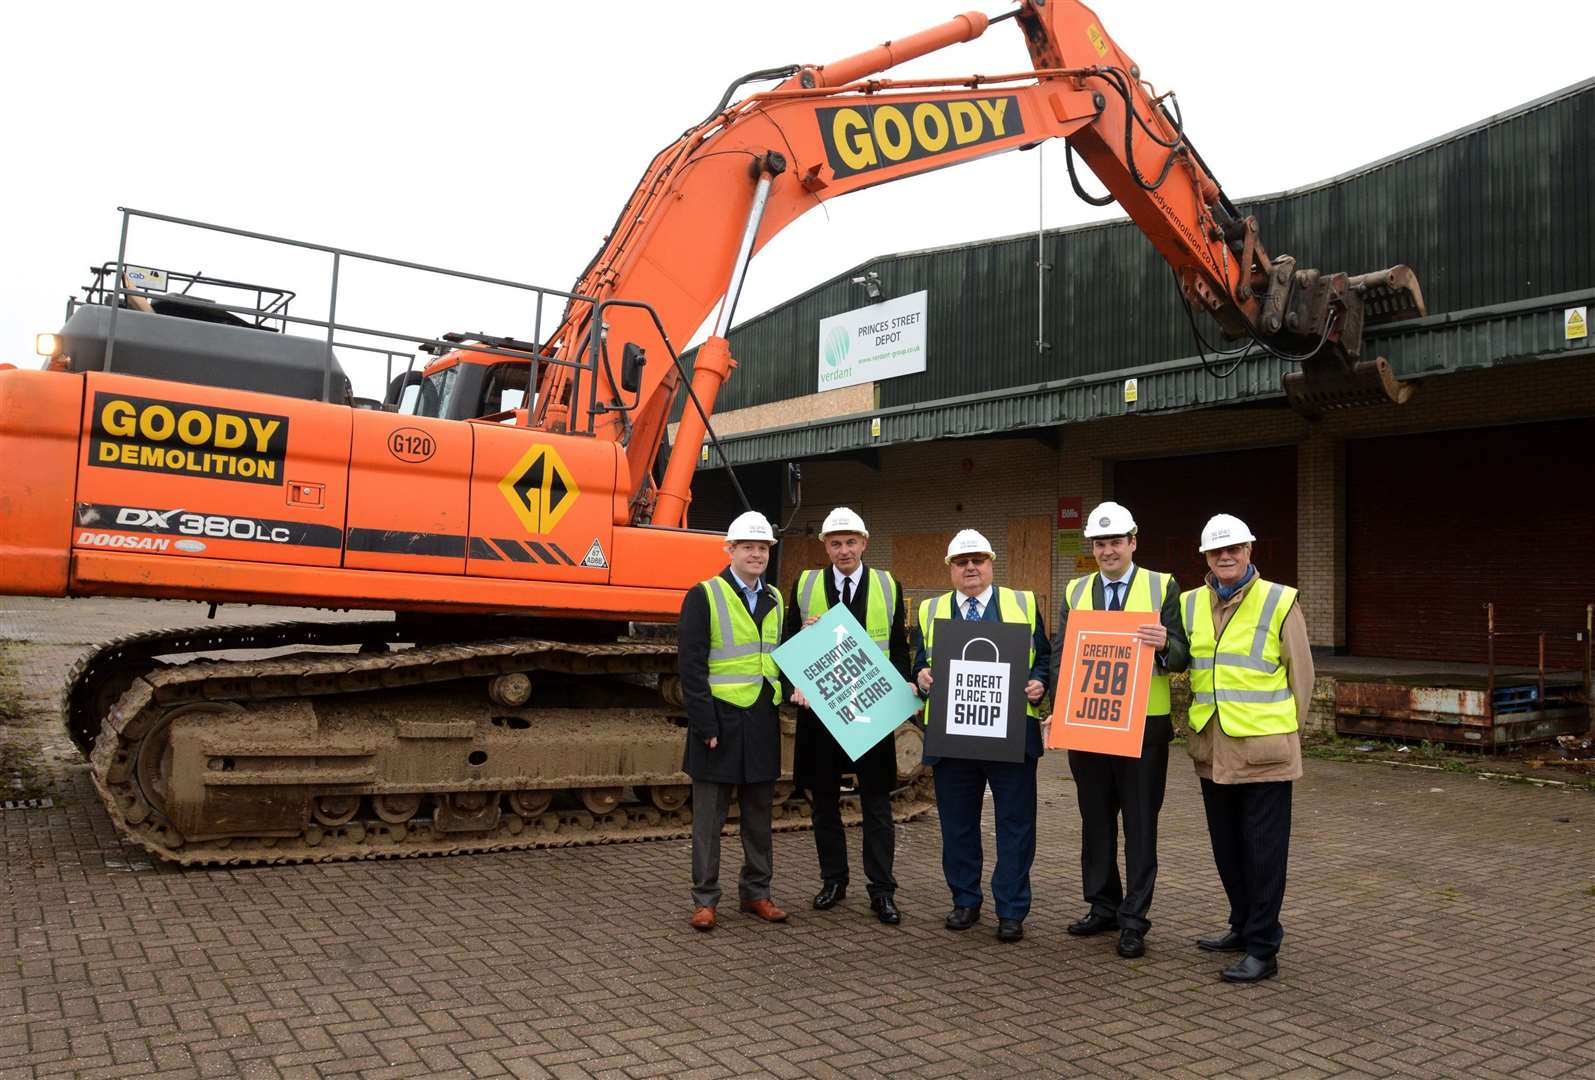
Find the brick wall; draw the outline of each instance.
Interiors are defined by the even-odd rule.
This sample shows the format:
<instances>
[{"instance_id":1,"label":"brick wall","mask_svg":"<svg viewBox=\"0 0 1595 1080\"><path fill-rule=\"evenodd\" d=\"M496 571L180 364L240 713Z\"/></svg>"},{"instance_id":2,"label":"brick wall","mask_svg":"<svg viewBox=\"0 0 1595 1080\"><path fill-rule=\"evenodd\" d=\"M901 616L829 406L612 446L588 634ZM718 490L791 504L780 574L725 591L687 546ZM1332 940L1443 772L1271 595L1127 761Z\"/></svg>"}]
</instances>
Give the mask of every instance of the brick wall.
<instances>
[{"instance_id":1,"label":"brick wall","mask_svg":"<svg viewBox=\"0 0 1595 1080\"><path fill-rule=\"evenodd\" d=\"M1013 518L1054 513L1057 498L1056 451L1034 439L994 440L965 439L884 447L879 452L879 469L857 461L811 461L804 464L803 507L793 524L795 530L817 533L824 516L833 506L848 505L863 517L872 535L866 561L899 574L904 570L894 563L894 537L941 533L941 550L959 529L978 529L992 542L997 558L995 581L1007 585L1009 523ZM943 570L939 578L904 582L911 601L948 589L949 579ZM782 587L803 567L782 565Z\"/></svg>"},{"instance_id":2,"label":"brick wall","mask_svg":"<svg viewBox=\"0 0 1595 1080\"><path fill-rule=\"evenodd\" d=\"M1052 429L1042 438L944 440L879 448L877 467L857 461L820 460L805 462L804 508L795 525L815 531L831 506L846 504L863 514L872 531L870 562L893 569L893 537L939 532L950 538L959 528L978 528L992 541L998 556L997 580L1003 584L1010 520L1019 517L1054 513L1059 495L1080 496L1086 509L1111 494L1112 465L1115 460L1292 444L1298 448L1298 576L1311 639L1316 646L1343 646L1346 641L1345 562L1345 444L1347 439L1595 415L1595 357L1510 366L1431 379L1407 406L1345 410L1311 422L1280 407L1230 408L1120 417ZM1075 574L1074 552L1053 552L1050 606L1056 607L1063 583ZM782 567L783 580L794 575L799 567ZM1549 467L1571 467L1575 463L1544 463ZM930 590L910 590L915 599Z\"/></svg>"}]
</instances>

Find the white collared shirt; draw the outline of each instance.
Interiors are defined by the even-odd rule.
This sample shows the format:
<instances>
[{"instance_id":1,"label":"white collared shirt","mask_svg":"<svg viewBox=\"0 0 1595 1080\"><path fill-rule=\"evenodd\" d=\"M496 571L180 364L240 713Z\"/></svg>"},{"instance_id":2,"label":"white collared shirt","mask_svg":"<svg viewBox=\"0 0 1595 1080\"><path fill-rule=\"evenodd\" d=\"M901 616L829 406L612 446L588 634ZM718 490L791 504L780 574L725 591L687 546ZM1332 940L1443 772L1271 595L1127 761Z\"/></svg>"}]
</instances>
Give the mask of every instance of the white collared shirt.
<instances>
[{"instance_id":1,"label":"white collared shirt","mask_svg":"<svg viewBox=\"0 0 1595 1080\"><path fill-rule=\"evenodd\" d=\"M743 581L733 568L731 575L743 594L750 610L755 606L759 597L763 591L762 578L756 579L751 585Z\"/></svg>"},{"instance_id":2,"label":"white collared shirt","mask_svg":"<svg viewBox=\"0 0 1595 1080\"><path fill-rule=\"evenodd\" d=\"M1121 576L1116 579L1110 579L1105 573L1098 571L1103 585L1103 598L1105 604L1111 601L1112 595L1108 589L1109 584L1124 583L1124 589L1120 604L1127 603L1128 597L1128 588L1131 577L1135 571L1135 565L1132 561Z\"/></svg>"},{"instance_id":3,"label":"white collared shirt","mask_svg":"<svg viewBox=\"0 0 1595 1080\"><path fill-rule=\"evenodd\" d=\"M987 607L991 601L994 593L994 586L989 586L974 598L978 608L976 619L983 618ZM970 598L962 593L957 593L958 618L967 618L967 605Z\"/></svg>"},{"instance_id":4,"label":"white collared shirt","mask_svg":"<svg viewBox=\"0 0 1595 1080\"><path fill-rule=\"evenodd\" d=\"M852 580L852 594L856 597L859 593L862 584L864 564L860 564L851 575L844 575L833 566L832 570L838 598L843 595L843 581Z\"/></svg>"}]
</instances>

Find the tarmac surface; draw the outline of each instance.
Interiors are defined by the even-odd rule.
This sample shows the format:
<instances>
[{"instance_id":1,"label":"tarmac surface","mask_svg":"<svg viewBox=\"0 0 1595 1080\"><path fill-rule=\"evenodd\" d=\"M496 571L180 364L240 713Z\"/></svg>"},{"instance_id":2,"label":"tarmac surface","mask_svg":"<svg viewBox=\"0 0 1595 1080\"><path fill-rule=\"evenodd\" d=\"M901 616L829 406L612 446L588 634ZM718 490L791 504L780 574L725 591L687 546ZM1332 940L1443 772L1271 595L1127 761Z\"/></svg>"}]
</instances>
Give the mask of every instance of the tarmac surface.
<instances>
[{"instance_id":1,"label":"tarmac surface","mask_svg":"<svg viewBox=\"0 0 1595 1080\"><path fill-rule=\"evenodd\" d=\"M689 930L689 843L677 841L310 867L178 871L119 842L52 714L61 675L88 642L150 624L197 622L204 608L125 601L0 601L0 656L24 711L0 736L44 746L56 777L50 808L0 810L0 1080L64 1077L835 1077L1282 1076L1595 1077L1595 795L1445 772L1310 760L1295 793L1293 846L1279 978L1254 986L1225 986L1216 977L1226 960L1198 952L1192 939L1221 930L1226 910L1208 846L1197 784L1180 748L1172 754L1153 927L1144 959L1119 960L1111 936L1069 939L1063 927L1079 914L1078 818L1064 754L1043 758L1035 904L1020 944L997 943L992 913L963 935L942 929L947 904L935 816L899 827L897 865L903 925L882 927L869 914L853 831L854 891L837 910L809 910L818 877L809 833L775 836L775 895L794 915L778 927L723 908L721 927L706 935ZM236 619L283 618L281 610L238 610ZM735 876L735 841L726 846L728 879Z\"/></svg>"}]
</instances>

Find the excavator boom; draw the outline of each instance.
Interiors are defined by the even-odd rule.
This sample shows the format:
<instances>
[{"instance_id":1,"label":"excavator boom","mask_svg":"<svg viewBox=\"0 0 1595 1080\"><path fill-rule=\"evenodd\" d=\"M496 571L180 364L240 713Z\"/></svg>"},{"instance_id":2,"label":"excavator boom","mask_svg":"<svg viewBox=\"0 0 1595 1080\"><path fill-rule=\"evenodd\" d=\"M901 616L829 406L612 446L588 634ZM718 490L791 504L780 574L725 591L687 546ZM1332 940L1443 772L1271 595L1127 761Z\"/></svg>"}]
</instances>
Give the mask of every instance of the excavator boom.
<instances>
[{"instance_id":1,"label":"excavator boom","mask_svg":"<svg viewBox=\"0 0 1595 1080\"><path fill-rule=\"evenodd\" d=\"M635 395L621 389L607 365L593 403L597 431L625 443L635 517L668 526L684 522L695 465L717 389L735 365L725 339L748 258L793 220L828 198L1052 138L1064 138L1100 181L1118 202L1172 267L1186 302L1216 319L1226 338L1303 365L1285 381L1292 402L1305 411L1407 396L1383 360L1362 358L1362 333L1371 311L1386 319L1423 313L1421 292L1411 271L1403 266L1354 277L1301 268L1289 257L1271 258L1253 218L1240 216L1187 137L1172 95L1158 95L1090 9L1077 2L1026 0L1012 16L1024 36L1034 67L1026 72L950 79L896 81L874 77L897 64L982 35L993 21L976 12L837 61L757 73L786 76L778 86L723 106L654 157L606 241L572 291L599 297L646 297L652 310L607 308L605 339L641 346L650 359ZM663 483L651 492L651 473L683 374L671 361L676 348L703 325L717 303L721 313L697 356L692 393ZM586 406L570 394L570 369L551 365L544 373L535 424L556 430L580 427ZM556 354L578 354L592 334L592 304L574 303L548 348Z\"/></svg>"}]
</instances>

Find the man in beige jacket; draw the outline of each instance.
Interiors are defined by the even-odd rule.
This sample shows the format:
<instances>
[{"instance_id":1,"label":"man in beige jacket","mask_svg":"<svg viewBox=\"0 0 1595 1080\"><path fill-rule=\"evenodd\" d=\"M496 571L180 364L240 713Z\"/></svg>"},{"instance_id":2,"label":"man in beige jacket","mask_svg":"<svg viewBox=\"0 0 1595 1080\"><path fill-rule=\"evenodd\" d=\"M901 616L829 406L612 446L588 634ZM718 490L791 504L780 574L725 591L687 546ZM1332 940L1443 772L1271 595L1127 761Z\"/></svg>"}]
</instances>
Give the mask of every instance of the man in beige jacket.
<instances>
[{"instance_id":1,"label":"man in beige jacket","mask_svg":"<svg viewBox=\"0 0 1595 1080\"><path fill-rule=\"evenodd\" d=\"M1293 781L1302 775L1299 729L1309 705L1315 675L1307 633L1294 588L1261 579L1251 561L1253 534L1239 518L1219 513L1204 526L1200 547L1211 570L1203 586L1180 595L1181 616L1189 639L1192 698L1188 748L1199 777L1216 865L1230 905L1228 932L1196 943L1204 951L1245 953L1220 975L1228 982L1255 982L1277 974L1277 953L1284 933L1279 920L1286 880Z\"/></svg>"}]
</instances>

